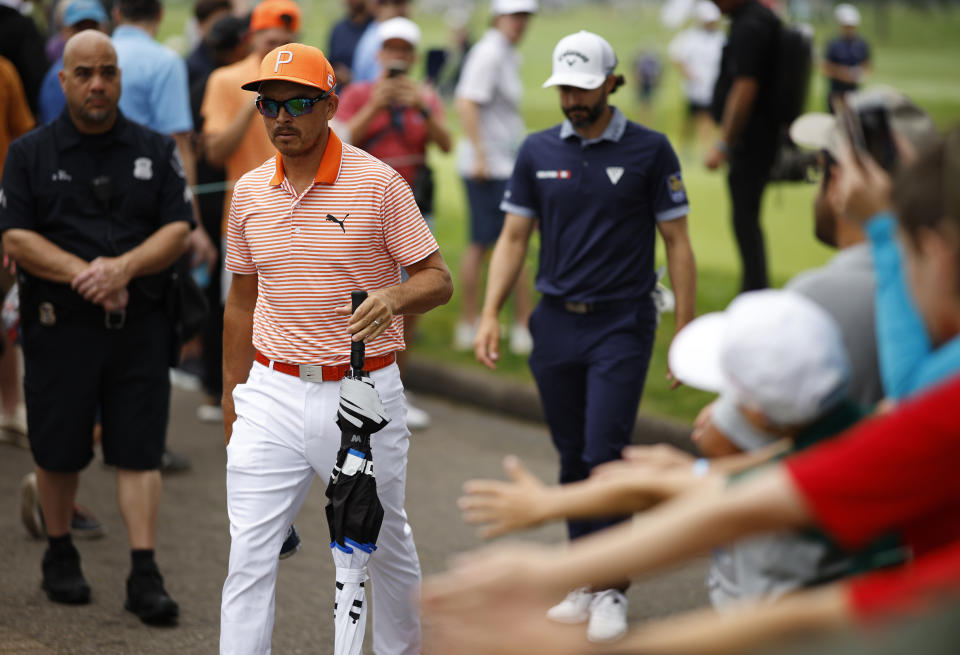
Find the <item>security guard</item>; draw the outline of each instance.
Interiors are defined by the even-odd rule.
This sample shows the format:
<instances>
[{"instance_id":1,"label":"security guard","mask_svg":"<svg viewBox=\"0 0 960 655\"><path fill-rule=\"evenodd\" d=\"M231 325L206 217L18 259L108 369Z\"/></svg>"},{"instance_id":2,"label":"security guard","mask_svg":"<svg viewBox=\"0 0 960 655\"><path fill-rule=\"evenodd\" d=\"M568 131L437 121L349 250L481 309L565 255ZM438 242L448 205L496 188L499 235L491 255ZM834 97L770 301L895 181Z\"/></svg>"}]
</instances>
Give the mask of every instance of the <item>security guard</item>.
<instances>
[{"instance_id":1,"label":"security guard","mask_svg":"<svg viewBox=\"0 0 960 655\"><path fill-rule=\"evenodd\" d=\"M608 96L624 82L622 76L612 74L618 61L609 43L598 35L583 31L560 40L553 53L553 74L543 86L557 86L566 122L529 136L522 145L501 207L508 215L492 256L487 294L475 344L476 358L491 368L496 365L499 335L498 314L524 259L530 235L539 218L541 241L536 287L544 296L529 320L534 346L529 362L540 393L551 435L560 456L560 482L567 483L586 478L594 466L618 458L629 441L648 367L658 317L651 294L657 284L654 269L655 229L663 236L670 276L677 296L676 325L678 330L694 317L695 265L685 223L689 208L676 155L665 136L628 121L619 110L608 105ZM626 629L626 599L619 589L590 592L578 589L548 615L563 622L589 621L587 637L597 642L618 638ZM568 530L571 540L607 526L613 521L569 521Z\"/></svg>"},{"instance_id":2,"label":"security guard","mask_svg":"<svg viewBox=\"0 0 960 655\"><path fill-rule=\"evenodd\" d=\"M162 302L169 266L185 250L192 221L191 197L171 139L125 119L116 108L121 86L115 51L107 35L89 29L72 37L66 44L60 79L68 105L58 119L11 144L0 189L0 222L4 249L17 262L20 282L27 418L41 504L50 545L43 558L43 587L51 601L74 604L89 603L90 589L81 573L79 553L71 542L69 524L80 471L91 461L94 418L100 408L104 462L117 468L118 497L132 552L132 570L128 578L126 608L148 623L173 623L179 607L167 593L153 557L161 483L159 469L170 405L167 368L172 335Z\"/></svg>"}]
</instances>

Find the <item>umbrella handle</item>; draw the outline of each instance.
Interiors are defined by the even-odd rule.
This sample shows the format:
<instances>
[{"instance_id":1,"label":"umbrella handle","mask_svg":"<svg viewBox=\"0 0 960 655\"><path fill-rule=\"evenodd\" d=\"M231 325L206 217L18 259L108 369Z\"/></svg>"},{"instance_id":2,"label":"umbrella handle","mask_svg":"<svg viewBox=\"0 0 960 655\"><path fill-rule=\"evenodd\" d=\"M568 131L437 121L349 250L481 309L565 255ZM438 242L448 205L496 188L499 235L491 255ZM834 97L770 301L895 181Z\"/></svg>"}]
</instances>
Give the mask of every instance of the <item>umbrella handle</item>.
<instances>
[{"instance_id":1,"label":"umbrella handle","mask_svg":"<svg viewBox=\"0 0 960 655\"><path fill-rule=\"evenodd\" d=\"M355 376L360 376L365 362L365 345L363 341L351 341L351 361L352 374ZM364 289L351 292L352 311L355 312L366 299L368 294Z\"/></svg>"}]
</instances>

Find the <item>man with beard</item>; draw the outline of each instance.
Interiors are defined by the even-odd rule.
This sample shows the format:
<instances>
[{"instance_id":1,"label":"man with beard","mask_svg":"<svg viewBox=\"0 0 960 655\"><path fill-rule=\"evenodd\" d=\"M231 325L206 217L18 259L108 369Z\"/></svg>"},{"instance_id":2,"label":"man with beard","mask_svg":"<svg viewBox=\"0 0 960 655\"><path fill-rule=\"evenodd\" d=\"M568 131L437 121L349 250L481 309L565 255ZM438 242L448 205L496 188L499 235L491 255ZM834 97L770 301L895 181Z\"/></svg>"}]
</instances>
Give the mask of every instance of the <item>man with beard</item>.
<instances>
[{"instance_id":1,"label":"man with beard","mask_svg":"<svg viewBox=\"0 0 960 655\"><path fill-rule=\"evenodd\" d=\"M507 217L492 256L486 295L474 351L479 361L493 369L498 359L499 329L498 314L520 270L534 226L539 222L541 241L536 287L544 296L529 320L534 346L529 362L540 393L551 436L560 456L560 482L584 480L595 466L617 458L629 442L645 380L658 319L651 293L657 284L654 269L655 231L663 238L670 276L676 295L676 330L694 318L695 263L687 232L688 203L676 154L665 136L627 120L607 99L625 80L614 72L618 60L607 40L583 30L560 40L553 53L553 74L542 86L558 86L561 107L567 118L562 124L529 136L522 145L501 206ZM615 589L577 589L548 613L551 618L566 623L589 621L587 636L593 641L615 640L626 631L625 584ZM568 522L569 538L576 539L623 519Z\"/></svg>"},{"instance_id":2,"label":"man with beard","mask_svg":"<svg viewBox=\"0 0 960 655\"><path fill-rule=\"evenodd\" d=\"M42 562L43 588L52 601L71 604L90 603L90 588L82 576L79 553L71 541L70 525L80 472L93 458L93 426L99 410L104 464L116 467L118 503L127 529L132 560L125 607L147 624L172 624L178 617L178 605L166 592L154 557L161 486L160 468L169 411L168 363L173 340L162 299L170 265L186 250L193 218L190 194L173 139L126 119L117 107L121 91L121 76L114 47L104 33L87 29L70 38L65 47L60 79L67 107L58 119L16 140L9 149L0 189L0 227L4 251L17 262L29 440L35 463L38 492L49 543Z\"/></svg>"}]
</instances>

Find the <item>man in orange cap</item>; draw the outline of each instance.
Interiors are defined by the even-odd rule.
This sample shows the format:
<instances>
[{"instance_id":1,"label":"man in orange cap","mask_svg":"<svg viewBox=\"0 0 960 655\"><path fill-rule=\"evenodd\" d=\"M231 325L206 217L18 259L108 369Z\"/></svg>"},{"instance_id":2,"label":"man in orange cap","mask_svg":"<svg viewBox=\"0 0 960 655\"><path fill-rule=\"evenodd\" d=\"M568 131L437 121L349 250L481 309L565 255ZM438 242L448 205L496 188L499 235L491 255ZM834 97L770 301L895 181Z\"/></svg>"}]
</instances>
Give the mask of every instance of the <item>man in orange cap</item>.
<instances>
[{"instance_id":1,"label":"man in orange cap","mask_svg":"<svg viewBox=\"0 0 960 655\"><path fill-rule=\"evenodd\" d=\"M333 468L341 436L334 420L341 381L349 367L351 340L366 342L366 368L391 421L373 439L373 456L377 464L377 491L385 513L376 549L368 565L374 584L373 648L380 655L414 655L420 652L419 616L411 597L420 585L419 561L404 509L408 432L396 353L404 347L402 315L427 312L452 296L451 275L405 181L393 168L339 139L328 125L338 109L334 71L320 50L293 42L274 49L262 60L258 74L242 88L258 91L257 106L277 155L241 177L235 186L228 219L226 267L233 275L224 315L224 424L227 443L227 487L231 540L229 572L223 588L221 620L221 654L270 652L277 567L276 553L315 476L327 476ZM369 297L351 312L350 291L368 289ZM401 267L410 277L401 283Z\"/></svg>"},{"instance_id":2,"label":"man in orange cap","mask_svg":"<svg viewBox=\"0 0 960 655\"><path fill-rule=\"evenodd\" d=\"M253 118L256 114L255 92L241 90L241 85L257 75L261 61L265 55L278 46L296 40L301 20L300 7L292 0L264 0L253 9L250 21L250 38L252 52L244 59L234 64L217 69L211 73L204 96L201 111L204 120L203 136L206 159L212 164L225 167L227 182L234 182L243 174L261 164L275 152L268 136ZM228 187L224 204L224 231L232 192Z\"/></svg>"}]
</instances>

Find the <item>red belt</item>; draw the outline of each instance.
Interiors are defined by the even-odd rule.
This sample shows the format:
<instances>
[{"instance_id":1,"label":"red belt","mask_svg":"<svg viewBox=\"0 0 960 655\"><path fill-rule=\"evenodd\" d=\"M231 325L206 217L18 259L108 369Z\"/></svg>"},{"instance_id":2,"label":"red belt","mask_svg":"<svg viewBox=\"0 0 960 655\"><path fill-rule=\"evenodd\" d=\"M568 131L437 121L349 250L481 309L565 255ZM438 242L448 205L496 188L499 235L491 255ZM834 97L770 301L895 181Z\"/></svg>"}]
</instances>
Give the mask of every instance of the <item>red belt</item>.
<instances>
[{"instance_id":1,"label":"red belt","mask_svg":"<svg viewBox=\"0 0 960 655\"><path fill-rule=\"evenodd\" d=\"M280 362L270 360L259 351L255 351L255 361L276 371L293 376L307 379L316 377L316 370L320 369L322 381L339 381L344 378L350 369L350 363L329 366L309 365L299 365ZM396 353L392 352L385 355L366 357L363 370L368 371L373 371L384 368L396 362ZM305 376L305 369L309 369L311 375Z\"/></svg>"}]
</instances>

